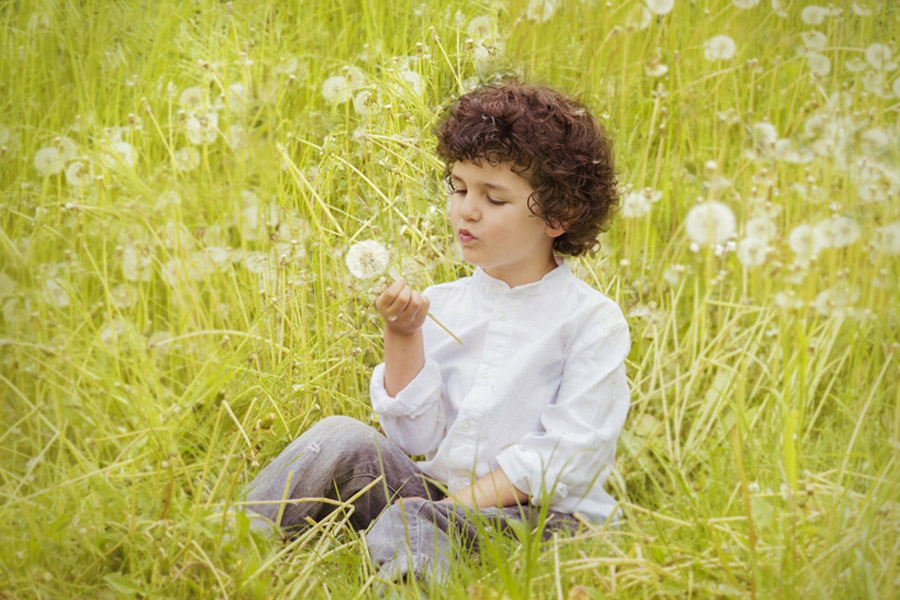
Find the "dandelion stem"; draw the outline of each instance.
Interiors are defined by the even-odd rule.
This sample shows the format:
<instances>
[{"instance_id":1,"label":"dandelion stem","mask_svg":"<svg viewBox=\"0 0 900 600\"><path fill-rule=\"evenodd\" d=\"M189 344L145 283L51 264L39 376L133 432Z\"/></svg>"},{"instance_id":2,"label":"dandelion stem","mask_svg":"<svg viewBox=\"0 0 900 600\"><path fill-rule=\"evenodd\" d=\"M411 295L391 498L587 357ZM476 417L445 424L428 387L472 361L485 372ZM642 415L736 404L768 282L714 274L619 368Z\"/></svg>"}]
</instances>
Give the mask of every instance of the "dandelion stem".
<instances>
[{"instance_id":1,"label":"dandelion stem","mask_svg":"<svg viewBox=\"0 0 900 600\"><path fill-rule=\"evenodd\" d=\"M448 328L442 323L430 312L426 315L430 318L440 327L452 337L456 341L461 345L464 345L463 341L458 337Z\"/></svg>"}]
</instances>

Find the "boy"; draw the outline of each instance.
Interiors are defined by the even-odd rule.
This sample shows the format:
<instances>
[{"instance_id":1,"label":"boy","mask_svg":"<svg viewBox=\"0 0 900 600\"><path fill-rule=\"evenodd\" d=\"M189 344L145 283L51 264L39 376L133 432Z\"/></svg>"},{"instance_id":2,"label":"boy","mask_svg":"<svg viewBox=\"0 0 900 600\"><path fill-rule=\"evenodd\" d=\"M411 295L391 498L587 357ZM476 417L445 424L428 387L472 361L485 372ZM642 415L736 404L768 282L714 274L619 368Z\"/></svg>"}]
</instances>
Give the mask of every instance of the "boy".
<instances>
[{"instance_id":1,"label":"boy","mask_svg":"<svg viewBox=\"0 0 900 600\"><path fill-rule=\"evenodd\" d=\"M603 132L581 105L549 89L534 85L508 84L482 87L461 97L439 123L437 152L446 163L445 175L451 189L450 220L464 259L477 267L472 276L417 292L401 278L386 287L375 303L384 320L384 363L374 369L370 385L371 400L387 437L350 418L327 418L299 437L252 482L248 507L275 522L283 505L279 526L288 530L326 515L334 506L300 498L354 499L350 524L367 531L367 545L382 578L395 579L413 570L416 576L443 574L448 568L451 531L477 548L474 512L490 519L503 531L513 520L536 524L543 508L548 528L574 526L574 514L599 523L611 516L616 502L602 489L630 402L624 364L630 345L627 325L617 304L572 275L558 254L579 255L590 250L618 202L611 149ZM426 317L430 309L465 342L461 346ZM408 455L424 455L426 460L414 464ZM294 502L279 504L284 494Z\"/></svg>"}]
</instances>

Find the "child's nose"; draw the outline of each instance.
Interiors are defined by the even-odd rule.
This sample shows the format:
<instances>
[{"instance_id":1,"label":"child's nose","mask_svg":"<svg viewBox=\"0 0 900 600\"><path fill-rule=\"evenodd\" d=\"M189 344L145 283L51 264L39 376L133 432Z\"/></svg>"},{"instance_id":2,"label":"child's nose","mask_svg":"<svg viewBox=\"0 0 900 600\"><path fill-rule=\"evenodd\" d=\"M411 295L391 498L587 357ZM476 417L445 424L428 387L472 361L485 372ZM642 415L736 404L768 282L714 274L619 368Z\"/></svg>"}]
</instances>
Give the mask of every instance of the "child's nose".
<instances>
[{"instance_id":1,"label":"child's nose","mask_svg":"<svg viewBox=\"0 0 900 600\"><path fill-rule=\"evenodd\" d=\"M460 216L466 220L476 220L478 215L478 211L475 196L471 193L466 193L459 201L458 211Z\"/></svg>"}]
</instances>

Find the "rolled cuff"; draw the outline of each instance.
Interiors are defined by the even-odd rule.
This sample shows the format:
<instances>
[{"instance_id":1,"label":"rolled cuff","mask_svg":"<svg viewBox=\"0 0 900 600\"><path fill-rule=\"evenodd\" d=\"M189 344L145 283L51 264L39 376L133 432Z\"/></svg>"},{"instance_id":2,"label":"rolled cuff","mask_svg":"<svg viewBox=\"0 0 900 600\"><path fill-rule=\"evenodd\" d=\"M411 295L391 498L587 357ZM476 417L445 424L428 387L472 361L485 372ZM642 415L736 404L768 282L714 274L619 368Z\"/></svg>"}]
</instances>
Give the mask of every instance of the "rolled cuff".
<instances>
[{"instance_id":1,"label":"rolled cuff","mask_svg":"<svg viewBox=\"0 0 900 600\"><path fill-rule=\"evenodd\" d=\"M434 360L426 360L425 364L416 376L394 397L389 395L384 386L384 375L385 367L384 363L377 365L373 371L370 383L370 396L374 410L381 416L397 418L403 417L416 418L428 411L435 403L439 401L442 382L439 366Z\"/></svg>"},{"instance_id":2,"label":"rolled cuff","mask_svg":"<svg viewBox=\"0 0 900 600\"><path fill-rule=\"evenodd\" d=\"M527 451L519 444L515 444L502 451L496 458L497 463L510 481L516 488L530 496L532 505L539 506L545 498L550 505L558 504L570 493L567 485L561 481L545 479L546 467L537 453Z\"/></svg>"}]
</instances>

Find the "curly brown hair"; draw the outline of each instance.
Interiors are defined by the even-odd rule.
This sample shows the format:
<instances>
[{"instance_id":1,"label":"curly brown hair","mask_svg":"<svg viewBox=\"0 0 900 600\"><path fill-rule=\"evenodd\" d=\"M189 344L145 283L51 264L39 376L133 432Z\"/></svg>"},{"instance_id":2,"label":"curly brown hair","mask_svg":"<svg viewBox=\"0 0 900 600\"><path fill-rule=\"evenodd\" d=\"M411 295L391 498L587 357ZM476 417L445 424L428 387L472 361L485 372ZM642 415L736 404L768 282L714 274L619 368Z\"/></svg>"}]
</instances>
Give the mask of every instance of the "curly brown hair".
<instances>
[{"instance_id":1,"label":"curly brown hair","mask_svg":"<svg viewBox=\"0 0 900 600\"><path fill-rule=\"evenodd\" d=\"M466 161L510 164L513 171L527 179L535 192L528 199L529 209L552 227L563 223L567 230L553 242L556 253L576 256L587 253L595 247L599 232L604 229L618 205L617 182L611 145L603 129L580 103L544 86L513 82L497 85L485 85L458 98L444 114L436 127L437 153L445 163L444 177L448 180L454 162Z\"/></svg>"}]
</instances>

